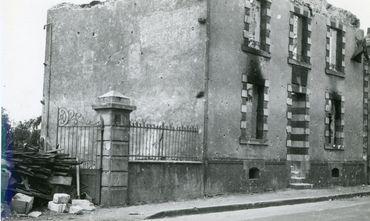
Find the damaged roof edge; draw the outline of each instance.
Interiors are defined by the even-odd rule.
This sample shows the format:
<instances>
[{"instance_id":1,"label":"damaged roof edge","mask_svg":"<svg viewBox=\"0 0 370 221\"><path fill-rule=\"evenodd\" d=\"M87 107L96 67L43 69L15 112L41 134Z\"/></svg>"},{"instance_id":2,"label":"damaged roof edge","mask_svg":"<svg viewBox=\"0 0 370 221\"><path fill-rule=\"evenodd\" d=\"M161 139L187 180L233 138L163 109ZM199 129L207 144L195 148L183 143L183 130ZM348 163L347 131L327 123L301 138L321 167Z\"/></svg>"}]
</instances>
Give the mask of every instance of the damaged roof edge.
<instances>
[{"instance_id":1,"label":"damaged roof edge","mask_svg":"<svg viewBox=\"0 0 370 221\"><path fill-rule=\"evenodd\" d=\"M329 3L327 5L327 12L329 17L331 18L340 19L342 22L352 26L356 28L360 28L360 19L354 14L352 12L342 8L337 7Z\"/></svg>"},{"instance_id":2,"label":"damaged roof edge","mask_svg":"<svg viewBox=\"0 0 370 221\"><path fill-rule=\"evenodd\" d=\"M66 2L61 3L57 5L56 5L49 9L50 11L53 10L57 10L62 8L75 9L87 9L95 7L100 5L104 5L108 3L111 3L116 1L118 0L107 0L105 1L91 1L90 3L84 4L77 4Z\"/></svg>"},{"instance_id":3,"label":"damaged roof edge","mask_svg":"<svg viewBox=\"0 0 370 221\"><path fill-rule=\"evenodd\" d=\"M330 3L326 0L290 0L290 2L301 5L305 5L311 9L316 13L324 15L331 19L336 19L341 21L342 23L358 28L360 27L360 21L355 14L347 10L337 7ZM72 9L88 9L99 6L119 1L120 0L112 0L98 1L94 0L89 3L85 4L77 4L69 3L65 2L57 5L49 9L50 11L59 9L63 8Z\"/></svg>"}]
</instances>

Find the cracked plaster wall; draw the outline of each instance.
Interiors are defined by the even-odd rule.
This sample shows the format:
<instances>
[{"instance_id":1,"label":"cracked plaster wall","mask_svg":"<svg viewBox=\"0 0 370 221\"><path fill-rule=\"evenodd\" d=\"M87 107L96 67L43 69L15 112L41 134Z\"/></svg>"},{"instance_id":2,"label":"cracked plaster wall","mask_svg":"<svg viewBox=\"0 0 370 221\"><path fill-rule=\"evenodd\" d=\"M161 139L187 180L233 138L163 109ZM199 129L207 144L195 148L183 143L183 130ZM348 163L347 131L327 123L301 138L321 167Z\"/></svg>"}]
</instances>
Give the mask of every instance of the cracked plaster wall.
<instances>
[{"instance_id":1,"label":"cracked plaster wall","mask_svg":"<svg viewBox=\"0 0 370 221\"><path fill-rule=\"evenodd\" d=\"M85 5L75 5L66 3L56 6L48 11L48 22L52 27L52 38L47 40L47 47L51 47L51 58L50 65L45 70L45 79L44 94L47 104L48 92L47 83L50 79L50 94L49 141L53 144L56 129L57 107L65 107L81 113L89 119L97 119L94 111L90 106L97 101L97 97L113 89L118 91L131 98L132 104L137 105L137 110L133 112L132 119L141 119L154 123L164 122L169 123L191 125L197 125L202 129L203 119L203 99L196 99L197 94L204 90L205 67L206 27L198 22L198 17L205 17L206 13L205 1L191 0L187 1L177 0L113 0L105 2L97 2ZM51 79L48 78L48 68L51 68ZM44 107L44 122L47 112ZM49 55L47 50L47 59Z\"/></svg>"}]
</instances>

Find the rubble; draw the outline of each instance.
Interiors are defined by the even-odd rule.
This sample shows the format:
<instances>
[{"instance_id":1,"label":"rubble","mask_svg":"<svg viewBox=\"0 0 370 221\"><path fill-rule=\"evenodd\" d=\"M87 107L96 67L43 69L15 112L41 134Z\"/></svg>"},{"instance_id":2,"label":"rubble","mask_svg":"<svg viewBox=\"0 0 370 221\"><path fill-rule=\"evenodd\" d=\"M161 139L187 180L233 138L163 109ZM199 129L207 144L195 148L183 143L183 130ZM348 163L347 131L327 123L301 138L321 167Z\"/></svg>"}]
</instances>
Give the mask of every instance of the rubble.
<instances>
[{"instance_id":1,"label":"rubble","mask_svg":"<svg viewBox=\"0 0 370 221\"><path fill-rule=\"evenodd\" d=\"M77 205L71 205L69 209L69 213L72 214L82 214L83 209L84 210L81 206Z\"/></svg>"},{"instance_id":2,"label":"rubble","mask_svg":"<svg viewBox=\"0 0 370 221\"><path fill-rule=\"evenodd\" d=\"M34 211L30 213L27 215L30 217L36 218L38 217L43 213L39 211Z\"/></svg>"},{"instance_id":3,"label":"rubble","mask_svg":"<svg viewBox=\"0 0 370 221\"><path fill-rule=\"evenodd\" d=\"M6 152L7 165L12 174L12 179L16 180L16 185L9 188L12 191L32 196L43 199L50 200L52 199L53 186L58 185L71 185L72 179L71 174L71 170L74 166L82 163L71 157L68 154L56 153L60 150L55 150L46 152L30 147L26 147L21 149L10 150Z\"/></svg>"},{"instance_id":4,"label":"rubble","mask_svg":"<svg viewBox=\"0 0 370 221\"><path fill-rule=\"evenodd\" d=\"M73 199L72 202L72 206L80 206L83 210L87 211L91 211L95 210L95 206L90 201L81 199Z\"/></svg>"},{"instance_id":5,"label":"rubble","mask_svg":"<svg viewBox=\"0 0 370 221\"><path fill-rule=\"evenodd\" d=\"M61 193L55 193L53 197L53 202L57 204L66 204L68 203L70 199L70 195L69 194Z\"/></svg>"},{"instance_id":6,"label":"rubble","mask_svg":"<svg viewBox=\"0 0 370 221\"><path fill-rule=\"evenodd\" d=\"M17 213L20 214L28 214L32 208L34 200L34 197L26 195L21 193L17 193L12 199L11 205L13 210Z\"/></svg>"},{"instance_id":7,"label":"rubble","mask_svg":"<svg viewBox=\"0 0 370 221\"><path fill-rule=\"evenodd\" d=\"M65 212L66 210L67 212L67 204L59 204L52 202L54 201L49 201L48 205L48 209L54 212L61 213Z\"/></svg>"}]
</instances>

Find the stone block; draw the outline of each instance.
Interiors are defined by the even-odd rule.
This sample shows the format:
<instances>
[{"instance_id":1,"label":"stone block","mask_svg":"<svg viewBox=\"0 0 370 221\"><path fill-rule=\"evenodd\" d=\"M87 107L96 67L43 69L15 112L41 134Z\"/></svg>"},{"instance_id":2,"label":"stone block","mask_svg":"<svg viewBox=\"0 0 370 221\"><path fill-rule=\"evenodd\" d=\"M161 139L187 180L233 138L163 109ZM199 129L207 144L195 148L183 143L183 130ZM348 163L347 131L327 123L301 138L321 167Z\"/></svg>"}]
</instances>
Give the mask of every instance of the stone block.
<instances>
[{"instance_id":1,"label":"stone block","mask_svg":"<svg viewBox=\"0 0 370 221\"><path fill-rule=\"evenodd\" d=\"M128 171L128 157L113 157L115 156L109 157L103 156L103 162L102 160L103 166L103 170L116 171Z\"/></svg>"},{"instance_id":2,"label":"stone block","mask_svg":"<svg viewBox=\"0 0 370 221\"><path fill-rule=\"evenodd\" d=\"M125 187L102 187L101 196L102 196L101 201L102 206L122 206L127 204L127 188Z\"/></svg>"},{"instance_id":3,"label":"stone block","mask_svg":"<svg viewBox=\"0 0 370 221\"><path fill-rule=\"evenodd\" d=\"M68 203L70 199L70 195L65 193L55 193L53 196L53 202L57 204L66 204Z\"/></svg>"},{"instance_id":4,"label":"stone block","mask_svg":"<svg viewBox=\"0 0 370 221\"><path fill-rule=\"evenodd\" d=\"M103 155L108 156L128 156L129 152L129 146L128 142L113 141L113 142L108 141L104 141L103 144ZM98 155L100 155L100 148L98 151Z\"/></svg>"},{"instance_id":5,"label":"stone block","mask_svg":"<svg viewBox=\"0 0 370 221\"><path fill-rule=\"evenodd\" d=\"M12 199L11 206L12 204L12 209L19 214L28 214L32 208L34 199L34 197L26 195L21 193L17 193Z\"/></svg>"},{"instance_id":6,"label":"stone block","mask_svg":"<svg viewBox=\"0 0 370 221\"><path fill-rule=\"evenodd\" d=\"M77 205L72 205L71 207L70 205L69 212L71 214L81 214L83 210L83 208L81 206Z\"/></svg>"},{"instance_id":7,"label":"stone block","mask_svg":"<svg viewBox=\"0 0 370 221\"><path fill-rule=\"evenodd\" d=\"M106 126L118 125L123 126L129 126L129 113L123 110L101 110L100 112L103 119Z\"/></svg>"},{"instance_id":8,"label":"stone block","mask_svg":"<svg viewBox=\"0 0 370 221\"><path fill-rule=\"evenodd\" d=\"M103 170L102 177L102 186L107 186L126 187L128 184L128 172L104 172Z\"/></svg>"},{"instance_id":9,"label":"stone block","mask_svg":"<svg viewBox=\"0 0 370 221\"><path fill-rule=\"evenodd\" d=\"M67 204L57 204L52 201L49 201L48 205L48 209L52 211L57 213L61 213L65 212L67 208Z\"/></svg>"},{"instance_id":10,"label":"stone block","mask_svg":"<svg viewBox=\"0 0 370 221\"><path fill-rule=\"evenodd\" d=\"M49 181L50 184L63 185L70 186L72 183L72 177L64 176L54 176L50 177L48 181Z\"/></svg>"},{"instance_id":11,"label":"stone block","mask_svg":"<svg viewBox=\"0 0 370 221\"><path fill-rule=\"evenodd\" d=\"M41 214L42 216L42 212L38 211L34 211L28 214L29 218L30 217L36 218L40 216Z\"/></svg>"},{"instance_id":12,"label":"stone block","mask_svg":"<svg viewBox=\"0 0 370 221\"><path fill-rule=\"evenodd\" d=\"M73 206L78 207L76 206L83 208L81 209L87 211L91 211L95 210L95 208L94 204L87 200L78 199L74 199L72 200L72 204L71 208ZM77 209L79 208L75 208L73 209Z\"/></svg>"},{"instance_id":13,"label":"stone block","mask_svg":"<svg viewBox=\"0 0 370 221\"><path fill-rule=\"evenodd\" d=\"M104 129L103 140L106 141L129 141L129 128L127 127L120 127L110 126L106 126Z\"/></svg>"}]
</instances>

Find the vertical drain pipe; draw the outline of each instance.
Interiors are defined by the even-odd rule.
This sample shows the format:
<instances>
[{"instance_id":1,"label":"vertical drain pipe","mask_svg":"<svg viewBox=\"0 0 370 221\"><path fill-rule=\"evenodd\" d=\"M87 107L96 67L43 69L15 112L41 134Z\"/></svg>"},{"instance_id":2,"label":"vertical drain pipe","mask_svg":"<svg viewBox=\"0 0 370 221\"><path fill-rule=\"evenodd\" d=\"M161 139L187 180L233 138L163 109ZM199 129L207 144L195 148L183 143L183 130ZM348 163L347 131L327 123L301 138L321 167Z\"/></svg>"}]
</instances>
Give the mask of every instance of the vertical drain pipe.
<instances>
[{"instance_id":1,"label":"vertical drain pipe","mask_svg":"<svg viewBox=\"0 0 370 221\"><path fill-rule=\"evenodd\" d=\"M47 98L46 117L46 137L44 141L44 150L47 150L47 146L49 134L50 114L50 100L51 80L51 67L52 53L51 48L52 50L52 23L46 23L48 24L44 25L44 29L48 28L49 34L47 38L48 38L48 49L47 47L48 55L48 62L43 65L48 67L48 75L47 80L48 78L47 91Z\"/></svg>"},{"instance_id":2,"label":"vertical drain pipe","mask_svg":"<svg viewBox=\"0 0 370 221\"><path fill-rule=\"evenodd\" d=\"M205 92L204 113L204 125L203 134L204 132L203 139L203 169L202 167L203 173L203 193L204 197L207 193L206 192L207 181L208 177L207 170L208 172L208 116L209 94L209 58L210 36L210 0L206 0L206 15L207 13L206 20L206 51L205 80Z\"/></svg>"}]
</instances>

